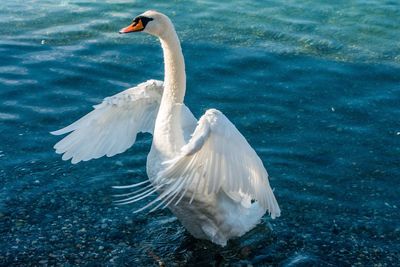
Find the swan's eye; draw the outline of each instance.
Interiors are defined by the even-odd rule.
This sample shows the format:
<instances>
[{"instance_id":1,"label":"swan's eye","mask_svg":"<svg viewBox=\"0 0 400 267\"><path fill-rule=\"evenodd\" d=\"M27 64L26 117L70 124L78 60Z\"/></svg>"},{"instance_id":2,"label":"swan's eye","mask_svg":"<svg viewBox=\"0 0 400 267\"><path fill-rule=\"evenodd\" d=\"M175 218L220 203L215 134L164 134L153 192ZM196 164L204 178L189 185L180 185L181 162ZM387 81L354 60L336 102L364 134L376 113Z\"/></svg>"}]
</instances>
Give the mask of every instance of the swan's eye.
<instances>
[{"instance_id":1,"label":"swan's eye","mask_svg":"<svg viewBox=\"0 0 400 267\"><path fill-rule=\"evenodd\" d=\"M132 25L136 25L139 21L140 19L139 18L135 18L132 22Z\"/></svg>"},{"instance_id":2,"label":"swan's eye","mask_svg":"<svg viewBox=\"0 0 400 267\"><path fill-rule=\"evenodd\" d=\"M129 26L122 29L118 32L123 33L136 32L143 31L148 23L148 22L154 20L151 18L146 17L142 16L138 16L140 17L136 17Z\"/></svg>"},{"instance_id":3,"label":"swan's eye","mask_svg":"<svg viewBox=\"0 0 400 267\"><path fill-rule=\"evenodd\" d=\"M143 27L147 27L146 26L149 22L153 20L153 18L151 18L143 16L138 16L140 17L135 18L134 22L135 21L137 20L137 23L141 22L143 26Z\"/></svg>"}]
</instances>

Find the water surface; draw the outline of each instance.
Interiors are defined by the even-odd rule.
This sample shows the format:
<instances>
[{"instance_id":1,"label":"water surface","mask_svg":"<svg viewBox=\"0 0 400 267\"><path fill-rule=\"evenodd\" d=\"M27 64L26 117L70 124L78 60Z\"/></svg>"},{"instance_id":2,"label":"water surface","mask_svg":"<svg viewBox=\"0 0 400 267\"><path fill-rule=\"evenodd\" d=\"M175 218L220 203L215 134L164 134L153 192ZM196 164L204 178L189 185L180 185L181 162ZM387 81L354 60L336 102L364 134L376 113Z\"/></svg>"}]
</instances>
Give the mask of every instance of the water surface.
<instances>
[{"instance_id":1,"label":"water surface","mask_svg":"<svg viewBox=\"0 0 400 267\"><path fill-rule=\"evenodd\" d=\"M400 148L400 4L396 1L337 1L333 4L325 1L190 1L147 1L17 0L0 3L0 131L2 144L0 150L0 265L107 265L111 266L156 265L162 262L169 266L182 265L329 266L368 265L379 264L393 266L400 262L399 164ZM114 206L112 185L133 183L146 180L145 163L151 140L150 135L140 135L136 144L124 154L73 165L64 161L51 149L58 139L48 133L77 120L105 97L149 79L163 79L162 53L157 40L144 34L118 35L117 31L146 9L156 9L172 17L181 40L187 67L187 95L185 101L198 118L209 108L216 108L224 112L258 152L270 174L270 180L282 210L282 216L274 221L265 216L262 223L245 236L232 241L224 248L193 239L168 210L149 213L132 214L142 203L129 206Z\"/></svg>"}]
</instances>

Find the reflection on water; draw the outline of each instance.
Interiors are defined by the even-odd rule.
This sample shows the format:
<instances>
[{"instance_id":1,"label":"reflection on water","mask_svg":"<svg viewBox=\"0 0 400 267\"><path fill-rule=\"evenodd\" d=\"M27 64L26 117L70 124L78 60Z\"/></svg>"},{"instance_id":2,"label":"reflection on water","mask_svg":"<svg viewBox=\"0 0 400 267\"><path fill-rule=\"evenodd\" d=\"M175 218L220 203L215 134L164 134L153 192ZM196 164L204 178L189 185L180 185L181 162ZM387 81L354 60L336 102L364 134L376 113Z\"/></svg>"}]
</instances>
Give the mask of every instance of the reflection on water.
<instances>
[{"instance_id":1,"label":"reflection on water","mask_svg":"<svg viewBox=\"0 0 400 267\"><path fill-rule=\"evenodd\" d=\"M289 266L371 264L395 265L400 259L400 225L398 188L400 139L399 109L400 55L400 6L396 1L340 2L336 4L309 1L283 4L277 1L247 3L238 1L227 3L211 1L194 2L180 1L169 3L156 2L151 5L129 1L29 1L2 2L0 18L0 131L3 143L0 147L0 265L53 265L57 264L152 265L162 262L168 265L278 265ZM138 13L151 8L170 14L180 35L187 64L188 87L186 101L197 117L208 108L218 108L230 118L258 152L271 175L270 179L282 209L282 216L274 221L265 217L263 223L242 238L233 240L224 248L192 238L169 211L132 214L139 204L117 207L112 204L114 191L112 185L138 182L146 179L145 163L151 140L150 135L140 135L134 147L124 154L74 165L62 161L51 149L57 139L47 133L79 118L105 97L151 78L163 79L162 54L157 40L145 35L120 36L116 32Z\"/></svg>"}]
</instances>

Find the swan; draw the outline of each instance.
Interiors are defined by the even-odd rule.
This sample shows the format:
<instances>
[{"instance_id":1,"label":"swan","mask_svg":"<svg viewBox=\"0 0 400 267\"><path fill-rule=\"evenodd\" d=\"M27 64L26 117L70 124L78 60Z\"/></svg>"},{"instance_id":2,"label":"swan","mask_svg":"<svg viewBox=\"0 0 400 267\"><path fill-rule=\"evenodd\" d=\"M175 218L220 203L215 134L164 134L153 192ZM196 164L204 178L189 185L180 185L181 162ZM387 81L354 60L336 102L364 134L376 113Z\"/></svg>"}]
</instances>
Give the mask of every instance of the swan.
<instances>
[{"instance_id":1,"label":"swan","mask_svg":"<svg viewBox=\"0 0 400 267\"><path fill-rule=\"evenodd\" d=\"M110 157L125 151L135 143L137 133L144 132L153 134L151 149L148 155L146 167L148 180L132 185L115 187L128 189L134 191L120 195L124 199L116 200L120 204L127 204L144 199L155 193L157 197L135 212L147 209L169 208L182 224L195 238L208 240L224 247L229 239L242 236L260 222L261 217L268 211L272 218L280 216L280 209L269 183L267 171L256 153L237 129L222 112L210 108L198 121L183 102L186 89L185 63L178 37L171 20L164 14L150 10L136 17L130 25L120 30L120 33L144 32L159 38L163 50L165 74L164 81L150 80L105 99L89 113L70 125L51 134L58 135L69 134L53 146L57 153L62 155L62 160L71 160L72 164L99 158L105 155Z\"/></svg>"}]
</instances>

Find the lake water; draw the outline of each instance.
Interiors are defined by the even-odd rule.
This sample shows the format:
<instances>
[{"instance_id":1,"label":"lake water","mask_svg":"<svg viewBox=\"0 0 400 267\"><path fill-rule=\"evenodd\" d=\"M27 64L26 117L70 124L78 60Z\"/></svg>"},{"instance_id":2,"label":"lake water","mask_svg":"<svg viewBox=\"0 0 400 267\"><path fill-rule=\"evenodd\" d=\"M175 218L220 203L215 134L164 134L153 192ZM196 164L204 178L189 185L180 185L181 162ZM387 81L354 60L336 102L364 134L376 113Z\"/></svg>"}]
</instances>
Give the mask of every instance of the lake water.
<instances>
[{"instance_id":1,"label":"lake water","mask_svg":"<svg viewBox=\"0 0 400 267\"><path fill-rule=\"evenodd\" d=\"M266 266L270 265L291 266L394 266L400 263L400 169L400 2L396 1L237 1L149 1L15 0L0 3L0 248L0 266L57 265L155 266L162 262L168 266L190 265L205 266ZM274 221L265 216L262 223L243 237L231 241L223 248L192 238L169 211L132 214L143 202L128 206L114 206L112 185L135 183L146 179L145 162L151 140L150 135L140 135L136 144L124 154L73 165L62 161L52 148L59 138L48 133L78 119L104 98L151 78L162 79L163 71L161 48L155 38L141 34L119 35L117 31L146 9L156 9L171 16L181 39L187 67L187 104L198 118L211 107L222 110L245 136L261 157L270 175L270 180L282 210L282 216Z\"/></svg>"}]
</instances>

